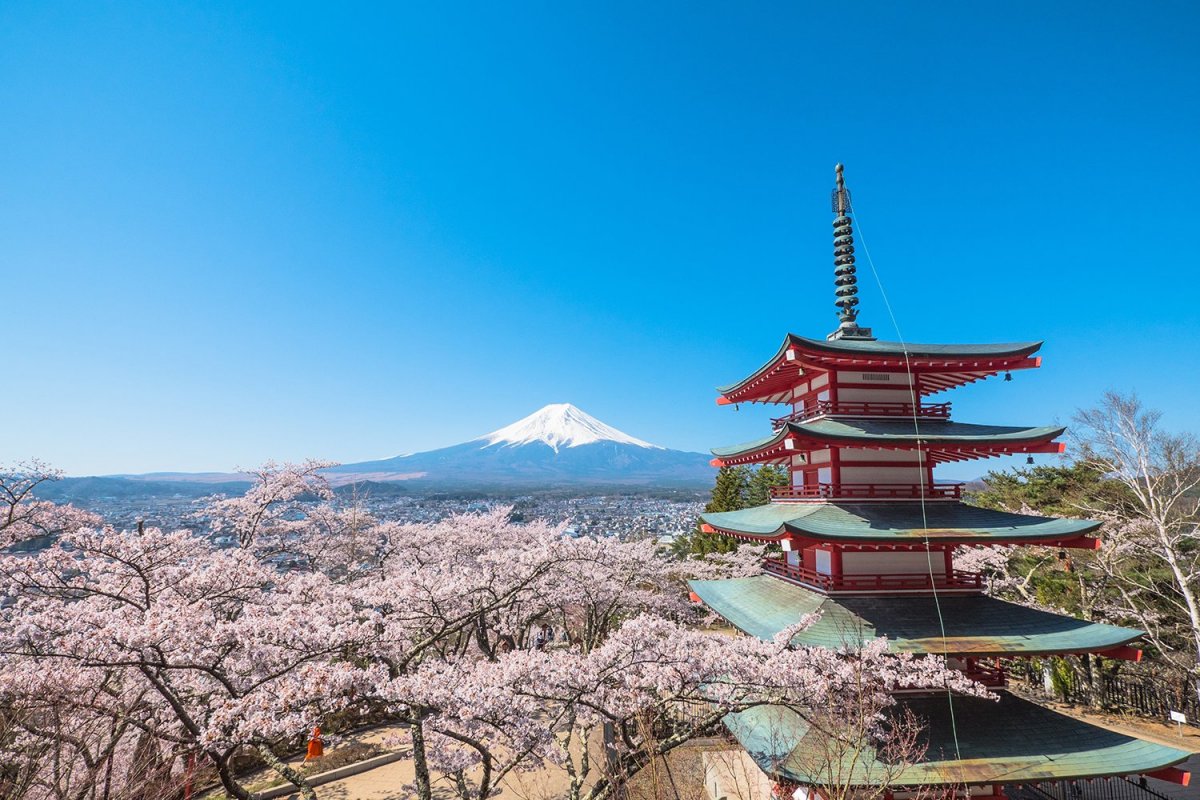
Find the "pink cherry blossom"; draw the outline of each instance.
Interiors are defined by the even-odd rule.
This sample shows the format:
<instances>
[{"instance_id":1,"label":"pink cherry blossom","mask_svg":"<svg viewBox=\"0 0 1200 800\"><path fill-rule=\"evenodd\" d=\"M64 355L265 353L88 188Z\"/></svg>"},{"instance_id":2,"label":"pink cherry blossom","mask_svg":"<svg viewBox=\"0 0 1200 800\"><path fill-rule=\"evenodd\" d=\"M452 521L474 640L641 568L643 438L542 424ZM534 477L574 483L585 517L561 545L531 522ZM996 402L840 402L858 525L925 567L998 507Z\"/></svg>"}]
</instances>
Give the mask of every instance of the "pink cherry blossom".
<instances>
[{"instance_id":1,"label":"pink cherry blossom","mask_svg":"<svg viewBox=\"0 0 1200 800\"><path fill-rule=\"evenodd\" d=\"M890 654L881 640L850 652L791 646L792 636L811 616L769 642L705 631L702 612L687 601L687 579L753 575L762 554L755 548L720 558L678 560L649 541L570 537L544 520L515 525L504 508L417 525L380 521L331 492L321 475L323 462L264 467L245 498L216 498L207 510L208 531L124 531L98 525L63 525L48 548L0 556L0 584L8 601L0 608L0 698L12 711L10 733L0 732L0 756L18 766L30 798L85 795L103 781L106 791L182 779L194 759L215 769L228 794L249 798L234 769L235 755L255 752L310 798L317 794L278 757L300 744L310 728L340 714L364 713L408 726L417 776L413 792L428 800L435 776L447 775L461 798L490 798L506 775L554 763L569 774L573 796L599 800L650 760L715 724L726 714L771 702L806 712L838 710L849 696L868 699L842 716L883 737L882 714L896 689L927 688L973 693L981 690L939 659ZM579 742L604 739L607 763L595 765ZM211 541L216 531L234 531L242 547L222 549ZM46 519L49 511L21 506L16 516Z\"/></svg>"}]
</instances>

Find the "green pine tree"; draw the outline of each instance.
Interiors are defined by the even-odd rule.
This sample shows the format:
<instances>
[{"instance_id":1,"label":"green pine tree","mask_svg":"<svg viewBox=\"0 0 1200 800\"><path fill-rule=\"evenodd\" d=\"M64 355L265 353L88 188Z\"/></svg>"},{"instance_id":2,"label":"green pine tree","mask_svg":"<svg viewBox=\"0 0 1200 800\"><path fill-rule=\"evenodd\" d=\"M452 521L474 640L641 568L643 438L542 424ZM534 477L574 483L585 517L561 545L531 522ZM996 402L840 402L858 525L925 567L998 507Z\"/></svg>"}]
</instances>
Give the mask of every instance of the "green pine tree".
<instances>
[{"instance_id":1,"label":"green pine tree","mask_svg":"<svg viewBox=\"0 0 1200 800\"><path fill-rule=\"evenodd\" d=\"M717 474L710 500L706 505L704 511L710 513L739 510L748 507L749 486L752 475L747 467L722 467ZM729 552L737 548L738 541L729 536L704 533L700 530L700 524L698 520L696 527L690 535L681 537L674 543L673 549L679 556L692 555L703 555L716 552Z\"/></svg>"},{"instance_id":2,"label":"green pine tree","mask_svg":"<svg viewBox=\"0 0 1200 800\"><path fill-rule=\"evenodd\" d=\"M785 466L765 465L755 469L742 466L732 467L722 467L717 474L710 501L706 505L704 511L710 513L733 511L770 503L770 487L786 485L790 482L789 472ZM701 532L698 522L695 530L689 535L676 540L672 549L679 555L718 553L729 552L737 548L739 542L732 537Z\"/></svg>"},{"instance_id":3,"label":"green pine tree","mask_svg":"<svg viewBox=\"0 0 1200 800\"><path fill-rule=\"evenodd\" d=\"M771 501L770 488L778 486L787 486L790 481L790 475L788 470L784 465L766 465L759 467L750 477L745 495L747 507L754 507L766 504Z\"/></svg>"},{"instance_id":4,"label":"green pine tree","mask_svg":"<svg viewBox=\"0 0 1200 800\"><path fill-rule=\"evenodd\" d=\"M705 507L705 513L724 512L738 510L748 507L747 497L751 478L749 469L741 466L735 467L722 467L718 472L709 503Z\"/></svg>"}]
</instances>

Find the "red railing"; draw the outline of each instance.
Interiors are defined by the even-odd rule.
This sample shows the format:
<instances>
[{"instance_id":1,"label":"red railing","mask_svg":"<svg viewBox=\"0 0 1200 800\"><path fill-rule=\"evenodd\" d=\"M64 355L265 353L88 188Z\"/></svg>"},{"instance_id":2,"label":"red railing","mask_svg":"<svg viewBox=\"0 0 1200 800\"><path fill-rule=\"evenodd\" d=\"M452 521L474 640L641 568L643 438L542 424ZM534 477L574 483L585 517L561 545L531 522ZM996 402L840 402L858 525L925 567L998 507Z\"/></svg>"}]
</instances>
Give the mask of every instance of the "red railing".
<instances>
[{"instance_id":1,"label":"red railing","mask_svg":"<svg viewBox=\"0 0 1200 800\"><path fill-rule=\"evenodd\" d=\"M962 483L939 483L924 487L920 484L842 484L838 485L822 483L808 486L786 486L772 487L770 491L772 499L781 500L860 499L960 499L962 495Z\"/></svg>"},{"instance_id":2,"label":"red railing","mask_svg":"<svg viewBox=\"0 0 1200 800\"><path fill-rule=\"evenodd\" d=\"M926 591L935 588L939 590L960 590L981 591L984 585L982 573L954 570L947 574L898 574L829 575L813 571L801 566L790 565L781 559L769 558L764 560L763 565L767 572L791 579L825 591Z\"/></svg>"},{"instance_id":3,"label":"red railing","mask_svg":"<svg viewBox=\"0 0 1200 800\"><path fill-rule=\"evenodd\" d=\"M914 417L914 405L910 403L896 402L880 402L868 401L864 402L844 401L834 402L825 400L820 401L809 407L771 420L774 428L778 429L788 422L800 422L820 416L835 415L861 417ZM925 418L944 419L949 418L951 404L947 402L930 404L922 403L916 406L916 416Z\"/></svg>"},{"instance_id":4,"label":"red railing","mask_svg":"<svg viewBox=\"0 0 1200 800\"><path fill-rule=\"evenodd\" d=\"M980 662L973 658L967 658L964 673L973 680L989 687L1004 687L1007 683L1006 671L1000 666L993 666Z\"/></svg>"}]
</instances>

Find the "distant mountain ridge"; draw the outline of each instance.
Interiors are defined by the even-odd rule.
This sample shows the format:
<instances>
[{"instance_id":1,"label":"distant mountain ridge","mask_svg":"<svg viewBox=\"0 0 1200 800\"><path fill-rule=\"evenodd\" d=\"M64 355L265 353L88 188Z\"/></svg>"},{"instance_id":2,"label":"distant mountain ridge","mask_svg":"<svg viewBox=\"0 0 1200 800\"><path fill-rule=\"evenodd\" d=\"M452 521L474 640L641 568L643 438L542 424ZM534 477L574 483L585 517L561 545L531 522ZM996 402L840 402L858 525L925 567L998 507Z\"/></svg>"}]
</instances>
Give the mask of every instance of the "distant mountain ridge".
<instances>
[{"instance_id":1,"label":"distant mountain ridge","mask_svg":"<svg viewBox=\"0 0 1200 800\"><path fill-rule=\"evenodd\" d=\"M44 500L90 504L99 501L126 502L169 499L198 499L216 494L241 495L253 484L248 480L240 480L232 473L228 481L222 481L173 479L165 480L150 480L129 476L103 476L69 477L47 482L38 487L37 496Z\"/></svg>"},{"instance_id":2,"label":"distant mountain ridge","mask_svg":"<svg viewBox=\"0 0 1200 800\"><path fill-rule=\"evenodd\" d=\"M511 424L474 439L447 447L377 460L339 465L324 473L334 486L369 483L388 484L403 493L467 490L578 489L591 492L608 487L691 489L710 489L715 473L706 454L667 449L622 432L568 403L551 404ZM200 497L217 493L239 494L249 487L252 476L242 472L216 473L157 472L153 473L67 478L48 486L43 496L60 501L133 498Z\"/></svg>"}]
</instances>

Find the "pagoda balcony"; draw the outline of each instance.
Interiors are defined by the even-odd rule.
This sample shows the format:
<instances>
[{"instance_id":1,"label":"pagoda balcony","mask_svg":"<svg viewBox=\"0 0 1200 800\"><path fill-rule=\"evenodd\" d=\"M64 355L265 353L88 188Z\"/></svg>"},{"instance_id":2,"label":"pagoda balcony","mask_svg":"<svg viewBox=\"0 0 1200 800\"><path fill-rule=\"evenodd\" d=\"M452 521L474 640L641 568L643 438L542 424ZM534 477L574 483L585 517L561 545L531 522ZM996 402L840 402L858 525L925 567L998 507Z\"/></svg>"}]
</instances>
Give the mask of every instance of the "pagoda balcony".
<instances>
[{"instance_id":1,"label":"pagoda balcony","mask_svg":"<svg viewBox=\"0 0 1200 800\"><path fill-rule=\"evenodd\" d=\"M995 665L985 664L974 658L966 658L961 668L965 675L974 681L990 688L1004 688L1007 684L1007 673L997 658Z\"/></svg>"},{"instance_id":2,"label":"pagoda balcony","mask_svg":"<svg viewBox=\"0 0 1200 800\"><path fill-rule=\"evenodd\" d=\"M810 407L779 417L772 419L773 429L777 431L788 422L802 422L823 416L876 417L901 417L910 418L914 416L927 419L949 419L951 403L927 403L879 402L871 401L861 402L843 401L835 402L823 400Z\"/></svg>"},{"instance_id":3,"label":"pagoda balcony","mask_svg":"<svg viewBox=\"0 0 1200 800\"><path fill-rule=\"evenodd\" d=\"M882 500L915 499L939 500L946 499L959 500L962 496L962 483L936 483L932 485L914 484L834 484L822 483L808 486L777 486L770 489L771 500L785 502L810 502L834 499L839 500Z\"/></svg>"},{"instance_id":4,"label":"pagoda balcony","mask_svg":"<svg viewBox=\"0 0 1200 800\"><path fill-rule=\"evenodd\" d=\"M949 574L943 573L865 574L835 575L820 573L802 566L791 565L782 559L768 558L763 561L764 570L769 574L796 582L825 593L925 592L938 591L961 592L982 592L985 586L983 573L954 569Z\"/></svg>"}]
</instances>

